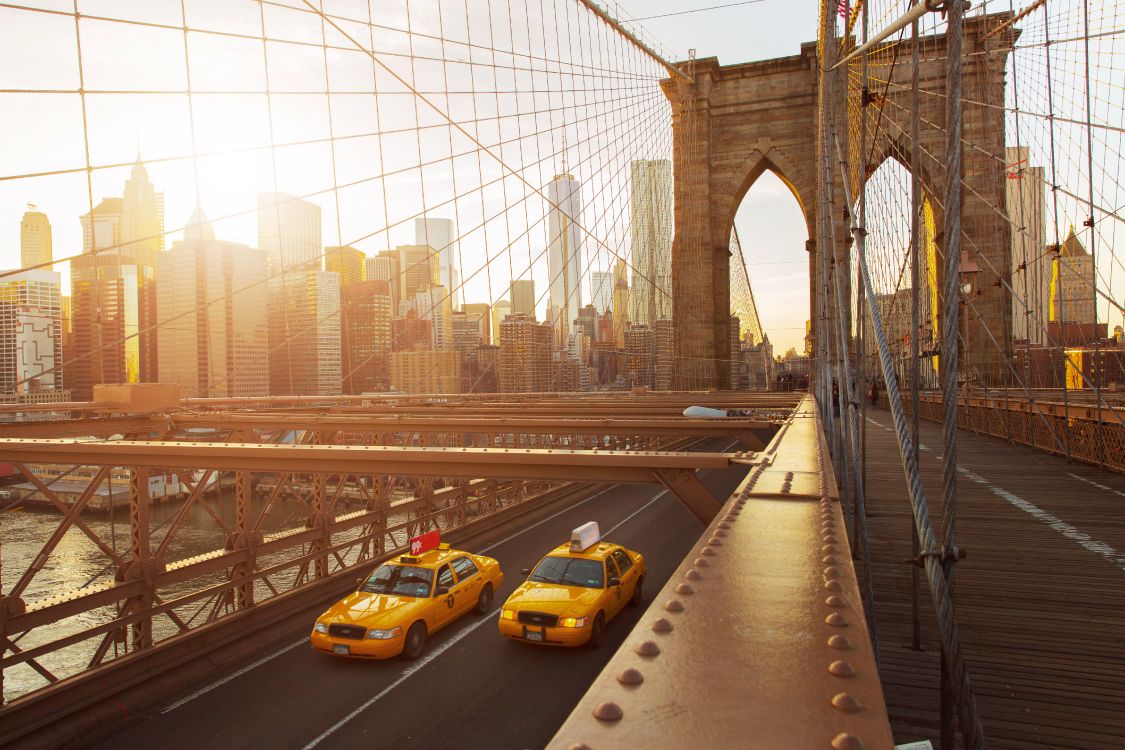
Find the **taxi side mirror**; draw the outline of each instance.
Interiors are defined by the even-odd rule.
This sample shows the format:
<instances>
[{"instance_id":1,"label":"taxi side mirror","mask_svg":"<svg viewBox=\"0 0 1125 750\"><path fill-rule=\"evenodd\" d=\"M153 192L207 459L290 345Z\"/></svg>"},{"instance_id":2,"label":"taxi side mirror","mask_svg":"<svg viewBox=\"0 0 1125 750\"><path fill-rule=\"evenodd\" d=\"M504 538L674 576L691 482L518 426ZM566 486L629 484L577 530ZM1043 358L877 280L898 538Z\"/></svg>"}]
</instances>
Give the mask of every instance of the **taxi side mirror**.
<instances>
[{"instance_id":1,"label":"taxi side mirror","mask_svg":"<svg viewBox=\"0 0 1125 750\"><path fill-rule=\"evenodd\" d=\"M616 587L621 585L621 579L615 576L609 578L608 583L608 587Z\"/></svg>"},{"instance_id":2,"label":"taxi side mirror","mask_svg":"<svg viewBox=\"0 0 1125 750\"><path fill-rule=\"evenodd\" d=\"M359 577L355 579L356 586L357 585L358 586L363 584L365 580L363 577Z\"/></svg>"},{"instance_id":3,"label":"taxi side mirror","mask_svg":"<svg viewBox=\"0 0 1125 750\"><path fill-rule=\"evenodd\" d=\"M531 569L529 568L524 568L520 571L522 575L526 576L530 575Z\"/></svg>"},{"instance_id":4,"label":"taxi side mirror","mask_svg":"<svg viewBox=\"0 0 1125 750\"><path fill-rule=\"evenodd\" d=\"M435 590L434 595L435 597L439 596L443 596L448 594L450 590L448 586L440 586Z\"/></svg>"}]
</instances>

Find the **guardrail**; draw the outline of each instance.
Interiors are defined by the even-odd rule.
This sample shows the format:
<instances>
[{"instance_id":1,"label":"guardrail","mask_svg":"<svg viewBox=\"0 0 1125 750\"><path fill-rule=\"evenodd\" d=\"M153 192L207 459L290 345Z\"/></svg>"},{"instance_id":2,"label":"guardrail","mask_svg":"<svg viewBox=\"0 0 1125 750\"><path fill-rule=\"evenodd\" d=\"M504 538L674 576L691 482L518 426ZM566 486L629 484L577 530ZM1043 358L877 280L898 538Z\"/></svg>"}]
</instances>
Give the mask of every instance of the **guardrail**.
<instances>
[{"instance_id":1,"label":"guardrail","mask_svg":"<svg viewBox=\"0 0 1125 750\"><path fill-rule=\"evenodd\" d=\"M1119 472L1125 472L1125 404L1112 402L1101 406L1087 399L1076 403L1063 403L1057 393L1052 399L1031 401L1005 394L963 397L959 399L958 417L959 427L1079 461L1096 465ZM920 395L919 417L928 421L942 422L942 407L939 395L926 393ZM912 405L909 395L904 395L903 402L908 414Z\"/></svg>"},{"instance_id":2,"label":"guardrail","mask_svg":"<svg viewBox=\"0 0 1125 750\"><path fill-rule=\"evenodd\" d=\"M753 469L713 519L702 536L549 744L556 749L730 747L863 749L893 747L892 736L828 452L811 397L806 399L781 429Z\"/></svg>"}]
</instances>

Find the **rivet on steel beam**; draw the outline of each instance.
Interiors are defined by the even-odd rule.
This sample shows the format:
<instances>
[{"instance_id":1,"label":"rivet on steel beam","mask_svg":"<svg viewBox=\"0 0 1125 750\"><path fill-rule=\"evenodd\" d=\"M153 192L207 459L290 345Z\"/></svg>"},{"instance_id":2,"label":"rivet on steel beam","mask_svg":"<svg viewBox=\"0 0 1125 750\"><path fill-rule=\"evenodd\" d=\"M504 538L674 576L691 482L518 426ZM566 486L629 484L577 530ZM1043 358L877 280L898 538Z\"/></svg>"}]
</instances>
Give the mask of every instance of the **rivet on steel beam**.
<instances>
[{"instance_id":1,"label":"rivet on steel beam","mask_svg":"<svg viewBox=\"0 0 1125 750\"><path fill-rule=\"evenodd\" d=\"M835 750L864 750L864 745L860 739L854 735L846 733L840 733L833 738L831 742L831 747Z\"/></svg>"},{"instance_id":2,"label":"rivet on steel beam","mask_svg":"<svg viewBox=\"0 0 1125 750\"><path fill-rule=\"evenodd\" d=\"M821 525L822 529L835 529L835 523L834 519L829 519L824 521L823 521Z\"/></svg>"},{"instance_id":3,"label":"rivet on steel beam","mask_svg":"<svg viewBox=\"0 0 1125 750\"><path fill-rule=\"evenodd\" d=\"M842 660L836 660L831 663L828 668L829 672L840 677L851 677L856 674L856 670L849 662Z\"/></svg>"},{"instance_id":4,"label":"rivet on steel beam","mask_svg":"<svg viewBox=\"0 0 1125 750\"><path fill-rule=\"evenodd\" d=\"M672 623L668 620L664 618L659 618L653 622L651 627L654 632L663 633L671 632L674 629Z\"/></svg>"},{"instance_id":5,"label":"rivet on steel beam","mask_svg":"<svg viewBox=\"0 0 1125 750\"><path fill-rule=\"evenodd\" d=\"M839 581L835 579L830 579L825 582L824 587L826 590L833 591L841 591L843 587Z\"/></svg>"},{"instance_id":6,"label":"rivet on steel beam","mask_svg":"<svg viewBox=\"0 0 1125 750\"><path fill-rule=\"evenodd\" d=\"M827 533L822 536L822 542L828 544L837 544L838 540L834 533Z\"/></svg>"},{"instance_id":7,"label":"rivet on steel beam","mask_svg":"<svg viewBox=\"0 0 1125 750\"><path fill-rule=\"evenodd\" d=\"M826 598L825 604L831 607L846 607L846 601L843 597L834 594Z\"/></svg>"},{"instance_id":8,"label":"rivet on steel beam","mask_svg":"<svg viewBox=\"0 0 1125 750\"><path fill-rule=\"evenodd\" d=\"M676 593L684 595L689 595L695 593L694 588L690 584L682 583L677 585L675 589Z\"/></svg>"},{"instance_id":9,"label":"rivet on steel beam","mask_svg":"<svg viewBox=\"0 0 1125 750\"><path fill-rule=\"evenodd\" d=\"M624 685L638 685L642 683L644 678L640 672L634 668L627 668L617 675L617 681Z\"/></svg>"},{"instance_id":10,"label":"rivet on steel beam","mask_svg":"<svg viewBox=\"0 0 1125 750\"><path fill-rule=\"evenodd\" d=\"M839 650L850 650L852 647L850 640L845 636L837 634L830 637L827 642L827 645L832 648Z\"/></svg>"},{"instance_id":11,"label":"rivet on steel beam","mask_svg":"<svg viewBox=\"0 0 1125 750\"><path fill-rule=\"evenodd\" d=\"M611 722L620 720L623 715L622 709L615 702L603 702L596 707L593 713L594 717L602 721Z\"/></svg>"},{"instance_id":12,"label":"rivet on steel beam","mask_svg":"<svg viewBox=\"0 0 1125 750\"><path fill-rule=\"evenodd\" d=\"M727 529L731 528L731 526L729 522L723 521L724 522L720 522L717 526L718 529Z\"/></svg>"},{"instance_id":13,"label":"rivet on steel beam","mask_svg":"<svg viewBox=\"0 0 1125 750\"><path fill-rule=\"evenodd\" d=\"M671 612L682 612L684 609L684 605L680 601L676 600L670 600L664 605L664 609Z\"/></svg>"},{"instance_id":14,"label":"rivet on steel beam","mask_svg":"<svg viewBox=\"0 0 1125 750\"><path fill-rule=\"evenodd\" d=\"M826 554L834 554L838 552L838 550L835 544L827 544L822 547L822 552Z\"/></svg>"},{"instance_id":15,"label":"rivet on steel beam","mask_svg":"<svg viewBox=\"0 0 1125 750\"><path fill-rule=\"evenodd\" d=\"M832 626L841 627L845 627L848 625L848 621L841 614L834 612L825 617L825 623Z\"/></svg>"},{"instance_id":16,"label":"rivet on steel beam","mask_svg":"<svg viewBox=\"0 0 1125 750\"><path fill-rule=\"evenodd\" d=\"M708 544L714 546L720 546L723 544L723 540L720 537L713 536L708 540Z\"/></svg>"},{"instance_id":17,"label":"rivet on steel beam","mask_svg":"<svg viewBox=\"0 0 1125 750\"><path fill-rule=\"evenodd\" d=\"M833 555L827 555L822 558L822 563L828 565L833 565L838 564L838 559Z\"/></svg>"},{"instance_id":18,"label":"rivet on steel beam","mask_svg":"<svg viewBox=\"0 0 1125 750\"><path fill-rule=\"evenodd\" d=\"M831 704L839 710L847 712L854 712L859 711L861 707L859 701L853 696L845 692L842 692L835 695L831 700Z\"/></svg>"},{"instance_id":19,"label":"rivet on steel beam","mask_svg":"<svg viewBox=\"0 0 1125 750\"><path fill-rule=\"evenodd\" d=\"M703 577L698 571L694 569L690 569L685 573L685 577L689 580L699 580Z\"/></svg>"},{"instance_id":20,"label":"rivet on steel beam","mask_svg":"<svg viewBox=\"0 0 1125 750\"><path fill-rule=\"evenodd\" d=\"M709 567L711 563L705 558L699 557L701 558L696 558L693 562L694 565L698 567Z\"/></svg>"},{"instance_id":21,"label":"rivet on steel beam","mask_svg":"<svg viewBox=\"0 0 1125 750\"><path fill-rule=\"evenodd\" d=\"M729 532L725 530L720 528L715 530L714 535L717 537L724 537L729 535Z\"/></svg>"},{"instance_id":22,"label":"rivet on steel beam","mask_svg":"<svg viewBox=\"0 0 1125 750\"><path fill-rule=\"evenodd\" d=\"M725 521L730 522L734 522L737 518L738 513L728 513L725 517Z\"/></svg>"},{"instance_id":23,"label":"rivet on steel beam","mask_svg":"<svg viewBox=\"0 0 1125 750\"><path fill-rule=\"evenodd\" d=\"M568 746L567 750L593 750L590 746L584 743L579 742L577 743L573 743Z\"/></svg>"},{"instance_id":24,"label":"rivet on steel beam","mask_svg":"<svg viewBox=\"0 0 1125 750\"><path fill-rule=\"evenodd\" d=\"M657 656L660 652L660 647L653 641L647 640L641 642L635 646L634 651L641 656Z\"/></svg>"},{"instance_id":25,"label":"rivet on steel beam","mask_svg":"<svg viewBox=\"0 0 1125 750\"><path fill-rule=\"evenodd\" d=\"M823 573L825 577L831 579L838 578L842 575L841 571L838 567L834 566L829 566L825 568Z\"/></svg>"},{"instance_id":26,"label":"rivet on steel beam","mask_svg":"<svg viewBox=\"0 0 1125 750\"><path fill-rule=\"evenodd\" d=\"M716 555L716 551L711 547L707 546L709 547L705 547L701 550L701 554L707 556L712 556Z\"/></svg>"}]
</instances>

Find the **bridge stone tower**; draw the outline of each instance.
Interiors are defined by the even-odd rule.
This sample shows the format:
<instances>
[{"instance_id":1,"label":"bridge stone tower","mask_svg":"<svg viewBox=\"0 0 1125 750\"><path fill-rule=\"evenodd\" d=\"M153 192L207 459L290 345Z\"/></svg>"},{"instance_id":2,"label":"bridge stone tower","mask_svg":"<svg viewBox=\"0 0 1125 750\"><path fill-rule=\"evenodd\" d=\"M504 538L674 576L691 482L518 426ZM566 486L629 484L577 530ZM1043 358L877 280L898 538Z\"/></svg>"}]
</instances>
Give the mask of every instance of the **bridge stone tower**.
<instances>
[{"instance_id":1,"label":"bridge stone tower","mask_svg":"<svg viewBox=\"0 0 1125 750\"><path fill-rule=\"evenodd\" d=\"M818 191L817 187L818 61L816 43L806 43L797 56L720 67L714 56L679 63L688 80L666 79L662 87L672 106L674 158L675 233L673 245L673 317L677 363L675 388L729 388L729 368L719 365L730 357L729 238L736 211L749 188L767 169L778 175L796 197L807 224L811 307L816 305ZM1010 294L1004 283L1010 278L1010 234L1005 203L1004 92L1005 40L995 39L985 55L986 32L997 23L996 16L966 20L964 98L989 105L964 107L964 138L973 145L964 149L962 226L966 281L972 284L971 299L962 309L962 370L977 372L995 382L1004 379L1003 370L1011 348ZM922 39L922 188L935 213L939 266L944 266L941 197L943 193L945 53L944 37ZM910 66L895 66L883 104L867 106L869 175L888 157L910 165ZM832 233L838 246L829 250L843 271L845 289L850 288L850 238L834 147L829 158L832 168ZM842 139L858 128L848 126L844 95L859 97L855 89L832 94ZM897 58L909 61L912 44L907 40ZM820 336L816 309L810 311L814 336ZM857 178L851 186L853 196L862 189ZM846 151L857 155L859 149L842 144Z\"/></svg>"}]
</instances>

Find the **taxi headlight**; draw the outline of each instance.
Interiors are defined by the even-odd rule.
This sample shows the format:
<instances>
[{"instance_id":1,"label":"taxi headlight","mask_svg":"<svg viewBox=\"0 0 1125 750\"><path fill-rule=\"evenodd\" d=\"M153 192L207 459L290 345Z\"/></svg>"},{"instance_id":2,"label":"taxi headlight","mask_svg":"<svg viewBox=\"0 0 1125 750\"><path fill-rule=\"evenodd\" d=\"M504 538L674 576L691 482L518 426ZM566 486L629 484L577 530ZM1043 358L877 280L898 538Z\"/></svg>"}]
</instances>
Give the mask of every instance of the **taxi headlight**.
<instances>
[{"instance_id":1,"label":"taxi headlight","mask_svg":"<svg viewBox=\"0 0 1125 750\"><path fill-rule=\"evenodd\" d=\"M398 626L389 629L379 630L376 629L368 630L366 638L371 639L387 640L401 635L402 629Z\"/></svg>"},{"instance_id":2,"label":"taxi headlight","mask_svg":"<svg viewBox=\"0 0 1125 750\"><path fill-rule=\"evenodd\" d=\"M314 630L319 633L328 634L328 625L324 623L318 621L315 625Z\"/></svg>"},{"instance_id":3,"label":"taxi headlight","mask_svg":"<svg viewBox=\"0 0 1125 750\"><path fill-rule=\"evenodd\" d=\"M517 613L515 610L507 609L502 609L501 614L501 619L508 620L513 620L517 619Z\"/></svg>"},{"instance_id":4,"label":"taxi headlight","mask_svg":"<svg viewBox=\"0 0 1125 750\"><path fill-rule=\"evenodd\" d=\"M575 618L571 617L560 618L559 622L559 626L566 628L579 628L583 627L587 624L588 618L586 617Z\"/></svg>"}]
</instances>

